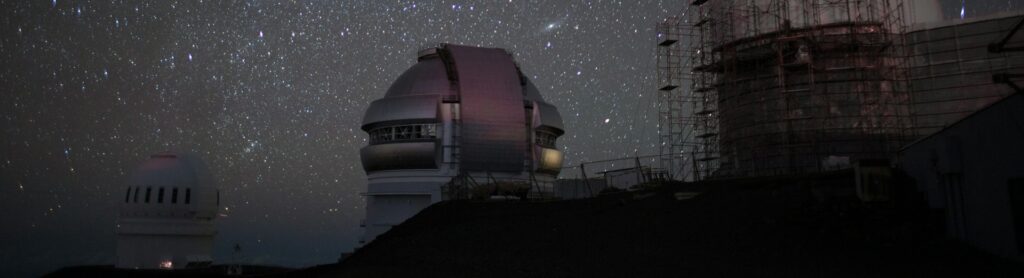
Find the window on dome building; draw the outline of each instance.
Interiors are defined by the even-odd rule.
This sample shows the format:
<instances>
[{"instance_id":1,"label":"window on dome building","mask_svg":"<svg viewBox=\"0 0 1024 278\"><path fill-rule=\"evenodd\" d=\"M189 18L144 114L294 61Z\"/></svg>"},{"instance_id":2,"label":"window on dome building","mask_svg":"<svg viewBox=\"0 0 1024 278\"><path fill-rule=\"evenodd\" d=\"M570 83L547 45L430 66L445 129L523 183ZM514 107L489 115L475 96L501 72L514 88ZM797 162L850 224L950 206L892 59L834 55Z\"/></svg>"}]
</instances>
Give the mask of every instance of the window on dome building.
<instances>
[{"instance_id":1,"label":"window on dome building","mask_svg":"<svg viewBox=\"0 0 1024 278\"><path fill-rule=\"evenodd\" d=\"M158 191L158 203L163 203L164 195L164 187L160 187Z\"/></svg>"},{"instance_id":2,"label":"window on dome building","mask_svg":"<svg viewBox=\"0 0 1024 278\"><path fill-rule=\"evenodd\" d=\"M185 193L185 198L184 203L186 204L190 204L190 188L186 188Z\"/></svg>"},{"instance_id":3,"label":"window on dome building","mask_svg":"<svg viewBox=\"0 0 1024 278\"><path fill-rule=\"evenodd\" d=\"M150 198L152 189L151 187L147 187L147 188L144 200L146 204L150 202Z\"/></svg>"},{"instance_id":4,"label":"window on dome building","mask_svg":"<svg viewBox=\"0 0 1024 278\"><path fill-rule=\"evenodd\" d=\"M179 188L175 187L172 189L171 198L171 202L172 204L176 204L177 202L178 189Z\"/></svg>"},{"instance_id":5,"label":"window on dome building","mask_svg":"<svg viewBox=\"0 0 1024 278\"><path fill-rule=\"evenodd\" d=\"M386 126L376 128L369 130L370 144L381 144L395 142L428 140L436 138L436 124L431 123L429 124L416 124L402 125Z\"/></svg>"},{"instance_id":6,"label":"window on dome building","mask_svg":"<svg viewBox=\"0 0 1024 278\"><path fill-rule=\"evenodd\" d=\"M536 133L536 144L543 147L555 148L557 137L554 133L543 131L538 130Z\"/></svg>"},{"instance_id":7,"label":"window on dome building","mask_svg":"<svg viewBox=\"0 0 1024 278\"><path fill-rule=\"evenodd\" d=\"M423 124L417 124L395 125L378 127L370 130L370 145L384 144L396 142L405 142L430 140L437 137L437 125L432 123L427 123Z\"/></svg>"}]
</instances>

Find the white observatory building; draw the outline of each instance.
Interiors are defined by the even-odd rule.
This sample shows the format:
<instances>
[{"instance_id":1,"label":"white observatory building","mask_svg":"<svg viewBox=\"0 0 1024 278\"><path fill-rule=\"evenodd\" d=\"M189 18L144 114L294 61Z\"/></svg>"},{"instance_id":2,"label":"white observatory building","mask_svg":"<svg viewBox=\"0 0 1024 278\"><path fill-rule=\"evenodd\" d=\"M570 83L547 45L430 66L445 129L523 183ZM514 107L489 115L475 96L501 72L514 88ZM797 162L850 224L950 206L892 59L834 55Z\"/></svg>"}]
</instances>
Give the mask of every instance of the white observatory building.
<instances>
[{"instance_id":1,"label":"white observatory building","mask_svg":"<svg viewBox=\"0 0 1024 278\"><path fill-rule=\"evenodd\" d=\"M418 62L399 76L383 97L371 103L362 122L362 129L369 134L369 145L361 149L362 164L368 176L366 199L365 235L361 242L368 242L432 204L443 200L442 187L457 177L470 177L478 182L520 182L534 185L551 184L561 169L563 156L556 146L556 139L564 133L560 115L553 105L546 103L533 83L522 74L511 54L502 49L443 44L418 51Z\"/></svg>"},{"instance_id":2,"label":"white observatory building","mask_svg":"<svg viewBox=\"0 0 1024 278\"><path fill-rule=\"evenodd\" d=\"M219 204L219 192L205 164L196 155L165 152L151 155L131 176L121 199L122 204L116 226L117 242L117 257L115 267L135 269L178 269L208 266L212 261L211 256L216 230L213 221L216 217Z\"/></svg>"}]
</instances>

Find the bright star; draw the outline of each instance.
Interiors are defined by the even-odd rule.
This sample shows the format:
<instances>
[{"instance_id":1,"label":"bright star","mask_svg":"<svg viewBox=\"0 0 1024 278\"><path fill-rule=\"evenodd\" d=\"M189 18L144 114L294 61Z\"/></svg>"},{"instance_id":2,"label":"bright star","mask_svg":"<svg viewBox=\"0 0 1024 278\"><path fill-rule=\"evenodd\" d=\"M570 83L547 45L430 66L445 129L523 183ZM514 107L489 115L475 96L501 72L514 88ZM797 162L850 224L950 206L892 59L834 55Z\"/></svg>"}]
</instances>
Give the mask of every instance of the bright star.
<instances>
[{"instance_id":1,"label":"bright star","mask_svg":"<svg viewBox=\"0 0 1024 278\"><path fill-rule=\"evenodd\" d=\"M961 4L961 8L960 15L961 19L964 19L965 17L965 1L962 0Z\"/></svg>"}]
</instances>

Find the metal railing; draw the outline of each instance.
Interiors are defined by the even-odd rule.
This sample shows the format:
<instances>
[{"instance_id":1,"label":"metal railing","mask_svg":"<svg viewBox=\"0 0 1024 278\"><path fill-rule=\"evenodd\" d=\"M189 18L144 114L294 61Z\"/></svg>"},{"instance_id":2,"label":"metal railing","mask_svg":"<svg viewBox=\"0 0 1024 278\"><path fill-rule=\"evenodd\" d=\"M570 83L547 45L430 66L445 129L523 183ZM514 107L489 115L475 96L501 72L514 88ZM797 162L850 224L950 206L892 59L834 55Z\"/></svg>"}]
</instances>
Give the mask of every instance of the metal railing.
<instances>
[{"instance_id":1,"label":"metal railing","mask_svg":"<svg viewBox=\"0 0 1024 278\"><path fill-rule=\"evenodd\" d=\"M444 200L490 200L494 199L507 200L511 199L528 200L578 199L595 197L606 191L618 191L639 189L672 180L684 180L689 177L679 169L674 170L658 168L664 154L626 157L583 162L577 165L563 167L559 178L554 180L540 179L532 172L527 178L517 177L496 177L490 172L461 173L442 186L441 190Z\"/></svg>"}]
</instances>

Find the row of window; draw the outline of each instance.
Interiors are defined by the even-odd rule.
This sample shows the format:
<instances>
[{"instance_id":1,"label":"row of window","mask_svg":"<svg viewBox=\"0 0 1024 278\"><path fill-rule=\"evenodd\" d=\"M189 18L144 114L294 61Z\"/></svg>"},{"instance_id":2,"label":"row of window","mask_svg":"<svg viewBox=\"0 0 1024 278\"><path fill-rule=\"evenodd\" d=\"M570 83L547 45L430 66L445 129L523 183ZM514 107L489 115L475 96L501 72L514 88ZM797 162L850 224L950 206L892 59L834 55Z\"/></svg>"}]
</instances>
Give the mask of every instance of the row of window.
<instances>
[{"instance_id":1,"label":"row of window","mask_svg":"<svg viewBox=\"0 0 1024 278\"><path fill-rule=\"evenodd\" d=\"M125 203L140 203L140 195L142 195L142 202L146 203L150 203L153 197L155 197L154 203L164 203L165 199L165 187L158 187L154 196L154 187L145 187L138 186L134 187L129 187L125 199ZM173 187L168 190L170 195L167 199L168 203L175 204L179 202L179 188ZM184 204L191 204L191 189L186 187L183 191L184 194L182 198ZM144 189L144 195L139 193ZM219 191L218 193L218 200L219 198Z\"/></svg>"},{"instance_id":2,"label":"row of window","mask_svg":"<svg viewBox=\"0 0 1024 278\"><path fill-rule=\"evenodd\" d=\"M550 132L538 130L536 133L535 143L540 146L545 147L551 148L555 148L556 141L558 136L555 134Z\"/></svg>"},{"instance_id":3,"label":"row of window","mask_svg":"<svg viewBox=\"0 0 1024 278\"><path fill-rule=\"evenodd\" d=\"M401 141L413 141L436 138L437 134L436 129L436 124L412 124L410 125L384 126L372 129L368 132L369 136L370 144L380 144ZM536 144L544 147L555 148L556 141L558 137L555 133L539 130L536 133Z\"/></svg>"},{"instance_id":4,"label":"row of window","mask_svg":"<svg viewBox=\"0 0 1024 278\"><path fill-rule=\"evenodd\" d=\"M437 134L436 129L436 124L431 123L429 124L415 124L405 125L387 126L375 128L369 131L370 144L380 144L398 141L412 141L436 138Z\"/></svg>"}]
</instances>

